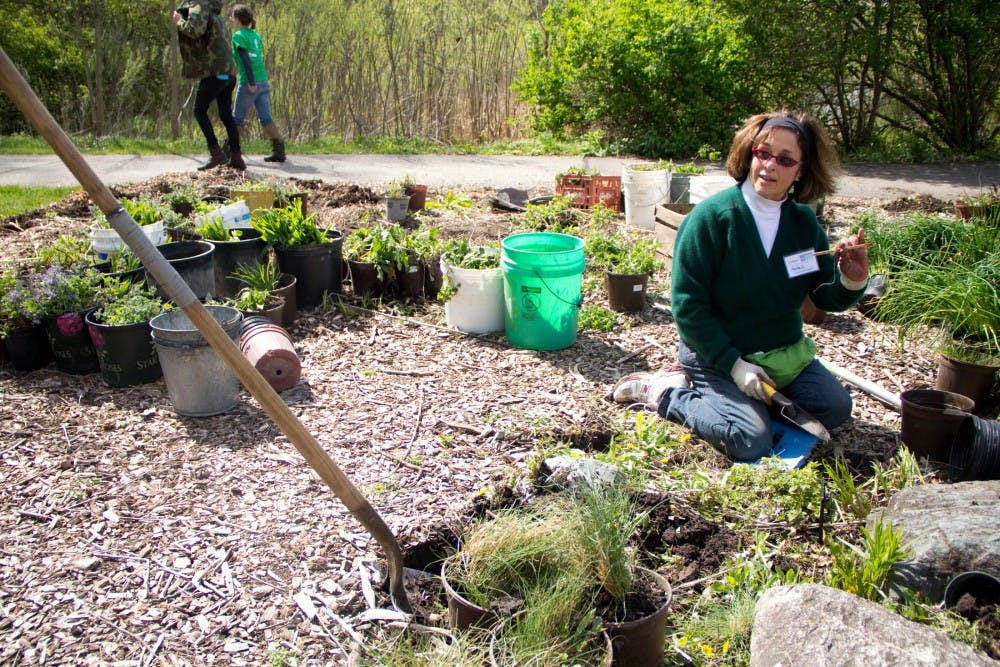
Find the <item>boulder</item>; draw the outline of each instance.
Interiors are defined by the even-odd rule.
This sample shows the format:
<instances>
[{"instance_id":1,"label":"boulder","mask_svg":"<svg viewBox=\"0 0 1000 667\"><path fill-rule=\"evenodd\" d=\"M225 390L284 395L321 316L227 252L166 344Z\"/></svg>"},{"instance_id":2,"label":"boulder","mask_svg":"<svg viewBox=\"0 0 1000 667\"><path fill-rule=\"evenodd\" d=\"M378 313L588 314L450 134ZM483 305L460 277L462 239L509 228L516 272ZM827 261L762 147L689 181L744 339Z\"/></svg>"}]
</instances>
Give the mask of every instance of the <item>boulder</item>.
<instances>
[{"instance_id":1,"label":"boulder","mask_svg":"<svg viewBox=\"0 0 1000 667\"><path fill-rule=\"evenodd\" d=\"M869 530L880 516L889 521L896 530L903 532L903 543L914 555L893 567L891 586L897 592L900 586L924 593L928 599L937 602L942 600L947 583L957 575L969 571L981 571L1000 578L1000 481L993 480L917 486L906 488L895 494L883 510L874 512L866 519Z\"/></svg>"},{"instance_id":2,"label":"boulder","mask_svg":"<svg viewBox=\"0 0 1000 667\"><path fill-rule=\"evenodd\" d=\"M882 606L843 591L816 584L779 585L766 591L756 605L751 640L750 667L768 667L809 665L813 667L850 665L869 667L937 667L941 665L961 665L965 667L995 667L1000 663L935 629L910 621Z\"/></svg>"}]
</instances>

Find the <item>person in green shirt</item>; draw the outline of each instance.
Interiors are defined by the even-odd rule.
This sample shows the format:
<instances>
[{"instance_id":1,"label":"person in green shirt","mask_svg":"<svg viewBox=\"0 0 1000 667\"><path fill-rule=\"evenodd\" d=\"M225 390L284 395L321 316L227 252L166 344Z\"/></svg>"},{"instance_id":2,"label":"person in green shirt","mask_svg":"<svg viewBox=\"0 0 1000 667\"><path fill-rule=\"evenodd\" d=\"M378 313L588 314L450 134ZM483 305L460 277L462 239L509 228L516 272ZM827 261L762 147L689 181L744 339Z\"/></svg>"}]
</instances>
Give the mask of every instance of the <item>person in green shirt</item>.
<instances>
[{"instance_id":1,"label":"person in green shirt","mask_svg":"<svg viewBox=\"0 0 1000 667\"><path fill-rule=\"evenodd\" d=\"M618 402L642 404L670 420L685 424L723 453L738 461L751 461L769 454L774 444L766 383L776 388L831 430L849 419L852 408L851 395L815 357L816 345L804 334L800 308L807 295L819 309L836 312L851 308L864 293L869 269L863 231L840 242L830 254L816 254L829 249L829 240L808 203L831 194L839 167L836 151L822 125L807 115L782 112L755 115L736 133L727 160L727 170L737 184L698 203L681 224L675 241L671 275L671 308L680 338L678 364L656 372L628 374L617 382L610 395Z\"/></svg>"},{"instance_id":2,"label":"person in green shirt","mask_svg":"<svg viewBox=\"0 0 1000 667\"><path fill-rule=\"evenodd\" d=\"M263 160L267 162L282 162L286 160L285 143L282 135L271 115L270 94L271 90L263 58L263 43L261 37L255 30L256 23L254 14L251 8L244 4L238 4L233 7L231 15L234 31L232 38L232 54L237 66L239 82L236 91L234 117L236 125L242 128L247 114L252 105L256 111L264 134L271 141L272 153Z\"/></svg>"}]
</instances>

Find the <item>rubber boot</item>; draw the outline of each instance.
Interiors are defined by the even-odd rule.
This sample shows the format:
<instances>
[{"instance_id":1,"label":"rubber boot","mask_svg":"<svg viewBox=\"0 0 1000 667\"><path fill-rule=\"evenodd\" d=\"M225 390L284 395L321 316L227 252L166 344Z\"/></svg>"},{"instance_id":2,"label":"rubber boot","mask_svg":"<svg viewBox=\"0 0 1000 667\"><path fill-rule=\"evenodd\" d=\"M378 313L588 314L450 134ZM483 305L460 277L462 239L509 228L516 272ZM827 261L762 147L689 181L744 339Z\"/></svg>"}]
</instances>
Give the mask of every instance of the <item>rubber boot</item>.
<instances>
[{"instance_id":1,"label":"rubber boot","mask_svg":"<svg viewBox=\"0 0 1000 667\"><path fill-rule=\"evenodd\" d=\"M283 140L277 139L271 139L272 153L264 158L264 162L277 162L281 163L286 161L285 145Z\"/></svg>"},{"instance_id":2,"label":"rubber boot","mask_svg":"<svg viewBox=\"0 0 1000 667\"><path fill-rule=\"evenodd\" d=\"M197 170L202 171L211 169L226 164L227 158L220 146L217 145L210 148L210 158L206 163L198 167Z\"/></svg>"},{"instance_id":3,"label":"rubber boot","mask_svg":"<svg viewBox=\"0 0 1000 667\"><path fill-rule=\"evenodd\" d=\"M272 150L272 154L263 159L267 162L284 162L286 159L285 147L284 140L277 126L273 123L269 123L262 127L263 134L271 140Z\"/></svg>"},{"instance_id":4,"label":"rubber boot","mask_svg":"<svg viewBox=\"0 0 1000 667\"><path fill-rule=\"evenodd\" d=\"M245 171L247 167L240 150L230 150L229 166L240 171Z\"/></svg>"}]
</instances>

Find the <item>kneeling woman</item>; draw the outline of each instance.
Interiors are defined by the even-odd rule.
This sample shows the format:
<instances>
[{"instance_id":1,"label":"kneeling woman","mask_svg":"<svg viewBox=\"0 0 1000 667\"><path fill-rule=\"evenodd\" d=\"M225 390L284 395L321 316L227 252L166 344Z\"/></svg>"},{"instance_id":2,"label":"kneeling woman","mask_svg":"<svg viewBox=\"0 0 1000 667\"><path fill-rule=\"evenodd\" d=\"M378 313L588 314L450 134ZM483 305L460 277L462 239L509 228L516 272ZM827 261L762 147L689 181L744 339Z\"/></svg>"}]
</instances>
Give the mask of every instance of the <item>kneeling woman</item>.
<instances>
[{"instance_id":1,"label":"kneeling woman","mask_svg":"<svg viewBox=\"0 0 1000 667\"><path fill-rule=\"evenodd\" d=\"M621 378L611 393L616 402L644 404L664 417L689 427L719 450L737 461L753 460L769 454L774 444L765 383L779 390L830 429L847 421L853 408L849 393L815 357L816 345L804 335L800 308L807 295L819 309L835 312L847 310L857 302L866 287L869 269L863 231L840 242L831 254L815 254L829 249L829 240L807 202L830 195L839 164L834 147L820 124L811 117L781 112L752 116L735 135L726 167L738 184L699 203L683 221L676 238L671 275L671 306L680 337L678 365L653 373L636 373Z\"/></svg>"}]
</instances>

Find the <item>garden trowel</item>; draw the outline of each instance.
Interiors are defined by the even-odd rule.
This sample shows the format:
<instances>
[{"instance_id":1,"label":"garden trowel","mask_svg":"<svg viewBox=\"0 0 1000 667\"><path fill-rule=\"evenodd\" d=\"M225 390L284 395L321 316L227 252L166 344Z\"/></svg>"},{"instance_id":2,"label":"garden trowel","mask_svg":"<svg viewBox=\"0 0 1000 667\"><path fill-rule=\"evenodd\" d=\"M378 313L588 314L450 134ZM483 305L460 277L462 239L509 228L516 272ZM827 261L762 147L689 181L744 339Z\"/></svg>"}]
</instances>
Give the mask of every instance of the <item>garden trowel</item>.
<instances>
[{"instance_id":1,"label":"garden trowel","mask_svg":"<svg viewBox=\"0 0 1000 667\"><path fill-rule=\"evenodd\" d=\"M820 421L813 417L767 383L762 383L765 391L770 398L773 404L778 406L780 415L786 421L817 437L821 441L826 442L830 441L830 434Z\"/></svg>"}]
</instances>

